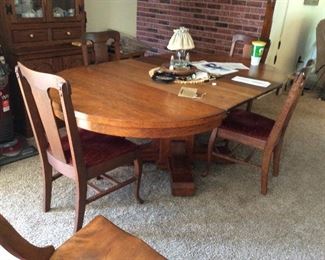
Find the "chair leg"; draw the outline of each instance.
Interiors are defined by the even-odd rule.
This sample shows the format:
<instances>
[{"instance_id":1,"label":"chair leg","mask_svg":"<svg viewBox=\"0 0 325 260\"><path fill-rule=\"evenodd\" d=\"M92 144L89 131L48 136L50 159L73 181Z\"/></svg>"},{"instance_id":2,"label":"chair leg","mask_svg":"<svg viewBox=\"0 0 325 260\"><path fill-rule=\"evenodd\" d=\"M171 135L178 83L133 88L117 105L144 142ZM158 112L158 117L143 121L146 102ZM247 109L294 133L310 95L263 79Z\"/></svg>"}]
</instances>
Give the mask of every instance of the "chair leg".
<instances>
[{"instance_id":1,"label":"chair leg","mask_svg":"<svg viewBox=\"0 0 325 260\"><path fill-rule=\"evenodd\" d=\"M274 149L273 156L273 176L277 177L279 175L280 161L282 147L282 143L283 143L282 139L281 139Z\"/></svg>"},{"instance_id":2,"label":"chair leg","mask_svg":"<svg viewBox=\"0 0 325 260\"><path fill-rule=\"evenodd\" d=\"M261 192L264 196L265 195L267 194L268 176L269 169L272 156L272 152L267 152L269 153L264 153L263 158L262 165L261 182Z\"/></svg>"},{"instance_id":3,"label":"chair leg","mask_svg":"<svg viewBox=\"0 0 325 260\"><path fill-rule=\"evenodd\" d=\"M280 93L280 89L279 87L276 91L276 92L277 97Z\"/></svg>"},{"instance_id":4,"label":"chair leg","mask_svg":"<svg viewBox=\"0 0 325 260\"><path fill-rule=\"evenodd\" d=\"M50 164L46 163L43 163L43 204L43 208L44 212L48 212L50 210L51 206L52 185L52 172L53 170Z\"/></svg>"},{"instance_id":5,"label":"chair leg","mask_svg":"<svg viewBox=\"0 0 325 260\"><path fill-rule=\"evenodd\" d=\"M77 180L76 186L75 211L75 221L74 232L76 232L80 229L82 228L84 217L86 204L87 192L87 184L86 180Z\"/></svg>"},{"instance_id":6,"label":"chair leg","mask_svg":"<svg viewBox=\"0 0 325 260\"><path fill-rule=\"evenodd\" d=\"M144 201L140 196L140 188L142 173L142 163L139 159L135 159L137 160L134 160L134 173L137 180L136 179L135 186L135 196L137 200L141 205Z\"/></svg>"},{"instance_id":7,"label":"chair leg","mask_svg":"<svg viewBox=\"0 0 325 260\"><path fill-rule=\"evenodd\" d=\"M209 172L212 156L214 146L218 131L218 128L214 128L212 132L209 139L208 146L207 157L207 161L206 172L201 174L201 176L205 177L206 176L210 173Z\"/></svg>"},{"instance_id":8,"label":"chair leg","mask_svg":"<svg viewBox=\"0 0 325 260\"><path fill-rule=\"evenodd\" d=\"M277 87L276 94L277 96L281 94L283 91L284 90L286 90L287 81L283 82L282 86L278 88Z\"/></svg>"},{"instance_id":9,"label":"chair leg","mask_svg":"<svg viewBox=\"0 0 325 260\"><path fill-rule=\"evenodd\" d=\"M251 100L247 102L246 111L250 111L249 112L252 110L253 100Z\"/></svg>"}]
</instances>

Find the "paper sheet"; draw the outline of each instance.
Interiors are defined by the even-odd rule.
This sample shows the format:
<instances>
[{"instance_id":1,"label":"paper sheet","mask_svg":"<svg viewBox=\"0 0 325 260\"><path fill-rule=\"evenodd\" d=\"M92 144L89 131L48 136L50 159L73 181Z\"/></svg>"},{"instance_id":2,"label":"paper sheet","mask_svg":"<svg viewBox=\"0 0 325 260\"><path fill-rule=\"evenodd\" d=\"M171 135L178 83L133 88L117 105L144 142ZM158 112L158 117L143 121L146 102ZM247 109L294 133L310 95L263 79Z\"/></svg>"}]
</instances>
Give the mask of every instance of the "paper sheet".
<instances>
[{"instance_id":1,"label":"paper sheet","mask_svg":"<svg viewBox=\"0 0 325 260\"><path fill-rule=\"evenodd\" d=\"M224 66L231 69L242 70L249 70L249 67L248 67L241 63L237 63L223 62L218 63L220 62L216 63L220 65L220 66Z\"/></svg>"},{"instance_id":2,"label":"paper sheet","mask_svg":"<svg viewBox=\"0 0 325 260\"><path fill-rule=\"evenodd\" d=\"M253 78L249 78L238 76L234 77L233 76L232 80L235 81L248 84L260 87L264 87L265 88L271 85L271 83L267 81L252 79Z\"/></svg>"}]
</instances>

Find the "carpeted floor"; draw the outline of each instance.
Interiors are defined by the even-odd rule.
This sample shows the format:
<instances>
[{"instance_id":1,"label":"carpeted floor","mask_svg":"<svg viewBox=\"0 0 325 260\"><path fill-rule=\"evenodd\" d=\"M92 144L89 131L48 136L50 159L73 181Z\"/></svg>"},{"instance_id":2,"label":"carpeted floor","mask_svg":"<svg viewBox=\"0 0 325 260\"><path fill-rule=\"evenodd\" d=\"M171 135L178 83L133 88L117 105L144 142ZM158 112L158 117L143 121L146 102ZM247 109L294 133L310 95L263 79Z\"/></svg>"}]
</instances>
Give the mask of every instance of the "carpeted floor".
<instances>
[{"instance_id":1,"label":"carpeted floor","mask_svg":"<svg viewBox=\"0 0 325 260\"><path fill-rule=\"evenodd\" d=\"M166 172L158 170L151 164L144 165L144 174L142 186L142 197L147 201L142 205L137 204L130 187L126 188L87 206L85 220L85 224L100 213L127 231L140 237L162 254L171 259L325 259L325 102L317 100L312 92L302 97L287 131L279 178L270 177L268 194L264 196L260 194L259 187L260 179L258 170L249 167L236 165L214 165L211 173L206 179L199 176L204 171L205 163L195 162L194 171L197 190L195 196L183 198L170 196L169 176ZM52 244L58 246L72 234L74 214L73 183L61 177L54 186L52 208L48 214L41 211L42 193L39 158L35 157L2 167L0 171L0 211L17 229L23 236L36 245ZM254 103L254 110L275 117L286 95L279 96L270 95ZM126 167L120 171L131 171Z\"/></svg>"}]
</instances>

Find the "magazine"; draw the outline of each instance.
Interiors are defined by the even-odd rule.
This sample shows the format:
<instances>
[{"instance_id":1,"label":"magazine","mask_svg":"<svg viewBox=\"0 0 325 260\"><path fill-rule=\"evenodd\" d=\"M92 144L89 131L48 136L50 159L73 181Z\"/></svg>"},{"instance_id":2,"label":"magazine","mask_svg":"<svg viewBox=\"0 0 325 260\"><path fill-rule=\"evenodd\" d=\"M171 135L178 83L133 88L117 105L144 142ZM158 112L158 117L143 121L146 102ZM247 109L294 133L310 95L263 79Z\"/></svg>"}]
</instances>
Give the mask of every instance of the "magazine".
<instances>
[{"instance_id":1,"label":"magazine","mask_svg":"<svg viewBox=\"0 0 325 260\"><path fill-rule=\"evenodd\" d=\"M233 73L238 72L238 69L248 69L246 66L240 63L231 63L211 62L203 61L200 61L196 62L192 62L191 64L201 71L204 71L214 75L221 76Z\"/></svg>"}]
</instances>

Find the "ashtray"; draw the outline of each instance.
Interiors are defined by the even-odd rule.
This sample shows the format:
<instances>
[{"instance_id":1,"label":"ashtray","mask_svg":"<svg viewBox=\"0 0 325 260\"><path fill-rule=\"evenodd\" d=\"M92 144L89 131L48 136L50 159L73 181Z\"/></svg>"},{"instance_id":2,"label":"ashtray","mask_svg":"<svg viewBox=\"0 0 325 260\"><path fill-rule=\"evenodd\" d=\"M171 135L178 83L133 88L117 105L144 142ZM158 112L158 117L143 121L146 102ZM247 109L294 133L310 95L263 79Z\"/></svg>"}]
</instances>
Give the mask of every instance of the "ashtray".
<instances>
[{"instance_id":1,"label":"ashtray","mask_svg":"<svg viewBox=\"0 0 325 260\"><path fill-rule=\"evenodd\" d=\"M155 71L151 78L155 81L166 83L170 83L174 81L175 81L176 77L173 73L162 71Z\"/></svg>"}]
</instances>

